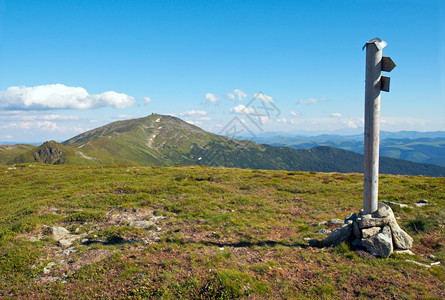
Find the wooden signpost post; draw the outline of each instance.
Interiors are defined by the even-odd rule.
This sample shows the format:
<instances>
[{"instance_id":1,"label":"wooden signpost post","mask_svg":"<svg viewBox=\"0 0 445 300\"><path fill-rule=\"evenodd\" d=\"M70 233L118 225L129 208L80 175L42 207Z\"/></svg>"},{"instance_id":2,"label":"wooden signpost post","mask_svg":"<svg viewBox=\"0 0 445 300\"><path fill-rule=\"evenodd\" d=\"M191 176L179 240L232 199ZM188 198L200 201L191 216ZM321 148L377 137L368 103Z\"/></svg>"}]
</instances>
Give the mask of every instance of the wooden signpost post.
<instances>
[{"instance_id":1,"label":"wooden signpost post","mask_svg":"<svg viewBox=\"0 0 445 300\"><path fill-rule=\"evenodd\" d=\"M377 210L378 198L379 153L380 110L380 90L389 92L390 78L381 75L381 71L390 72L396 66L390 57L382 57L382 49L388 44L379 38L375 38L367 42L364 48L366 47L366 66L365 89L365 117L364 140L364 192L363 209L365 214L371 213Z\"/></svg>"}]
</instances>

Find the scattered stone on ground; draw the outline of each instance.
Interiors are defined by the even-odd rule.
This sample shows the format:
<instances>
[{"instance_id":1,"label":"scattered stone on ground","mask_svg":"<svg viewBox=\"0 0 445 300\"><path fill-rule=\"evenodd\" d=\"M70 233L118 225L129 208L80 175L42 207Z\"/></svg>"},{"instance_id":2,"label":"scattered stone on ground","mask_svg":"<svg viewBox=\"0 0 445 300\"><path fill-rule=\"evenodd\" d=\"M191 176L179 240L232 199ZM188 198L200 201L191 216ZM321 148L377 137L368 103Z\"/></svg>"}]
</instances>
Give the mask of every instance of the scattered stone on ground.
<instances>
[{"instance_id":1,"label":"scattered stone on ground","mask_svg":"<svg viewBox=\"0 0 445 300\"><path fill-rule=\"evenodd\" d=\"M371 214L364 214L362 210L358 215L352 213L346 217L344 223L341 227L334 230L322 243L326 246L336 246L343 242L349 242L351 246L358 249L363 248L373 255L380 257L389 257L394 251L403 250L407 250L412 247L413 239L404 231L398 225L391 207L383 203L379 203L377 210Z\"/></svg>"},{"instance_id":2,"label":"scattered stone on ground","mask_svg":"<svg viewBox=\"0 0 445 300\"><path fill-rule=\"evenodd\" d=\"M401 254L405 254L413 256L415 255L411 250L407 249L403 250L401 249L397 249L393 251L395 252L393 253Z\"/></svg>"},{"instance_id":3,"label":"scattered stone on ground","mask_svg":"<svg viewBox=\"0 0 445 300\"><path fill-rule=\"evenodd\" d=\"M128 224L128 226L133 227L144 229L148 229L153 228L153 226L156 224L152 221L143 220L139 220L137 221L133 221Z\"/></svg>"},{"instance_id":4,"label":"scattered stone on ground","mask_svg":"<svg viewBox=\"0 0 445 300\"><path fill-rule=\"evenodd\" d=\"M330 234L332 231L331 230L322 228L323 229L318 230L318 233L323 234Z\"/></svg>"},{"instance_id":5,"label":"scattered stone on ground","mask_svg":"<svg viewBox=\"0 0 445 300\"><path fill-rule=\"evenodd\" d=\"M81 238L85 236L85 233L84 235L70 234L70 233L66 228L58 226L52 226L54 227L49 227L49 229L54 240L58 242L62 247L70 247L73 243L76 240Z\"/></svg>"},{"instance_id":6,"label":"scattered stone on ground","mask_svg":"<svg viewBox=\"0 0 445 300\"><path fill-rule=\"evenodd\" d=\"M339 224L343 224L344 222L343 220L339 219L330 219L329 222L331 224L335 224L333 225Z\"/></svg>"},{"instance_id":7,"label":"scattered stone on ground","mask_svg":"<svg viewBox=\"0 0 445 300\"><path fill-rule=\"evenodd\" d=\"M107 257L116 250L111 249L100 249L90 248L79 252L77 248L80 246L75 241L79 240L79 244L88 246L99 243L104 244L118 242L131 244L135 242L140 242L144 245L159 241L162 231L161 222L166 217L154 215L151 208L125 208L118 207L106 213L106 218L95 223L84 223L78 227L75 222L70 223L70 227L56 226L46 226L38 231L34 231L31 235L22 235L21 237L35 242L40 240L46 235L51 236L58 244L46 248L46 257L40 257L40 264L46 264L41 274L35 278L36 282L42 284L57 281L62 283L74 272L84 266L98 261ZM100 233L111 227L118 227L120 226L128 226L142 231L136 235L124 236L120 236L115 240L109 241L100 239ZM80 227L83 227L87 224L91 230L83 233ZM60 213L57 209L51 211L57 214ZM66 229L72 227L73 233ZM134 248L143 246L135 244Z\"/></svg>"},{"instance_id":8,"label":"scattered stone on ground","mask_svg":"<svg viewBox=\"0 0 445 300\"><path fill-rule=\"evenodd\" d=\"M383 203L391 207L396 206L402 208L410 207L406 204L404 204L395 202L387 201L383 201Z\"/></svg>"},{"instance_id":9,"label":"scattered stone on ground","mask_svg":"<svg viewBox=\"0 0 445 300\"><path fill-rule=\"evenodd\" d=\"M414 206L419 207L421 207L429 205L429 201L425 199L423 199L419 200L416 204L415 202Z\"/></svg>"},{"instance_id":10,"label":"scattered stone on ground","mask_svg":"<svg viewBox=\"0 0 445 300\"><path fill-rule=\"evenodd\" d=\"M394 206L402 208L411 208L412 206L408 206L410 205L395 202L387 201L383 201L383 203L389 205L390 207L394 207ZM429 205L429 201L425 199L422 199L412 205L415 205L413 206L419 208L422 207Z\"/></svg>"},{"instance_id":11,"label":"scattered stone on ground","mask_svg":"<svg viewBox=\"0 0 445 300\"><path fill-rule=\"evenodd\" d=\"M407 259L406 261L409 262L414 263L414 264L428 268L435 265L439 265L440 263L440 261L431 263L430 264L424 263L419 262Z\"/></svg>"}]
</instances>

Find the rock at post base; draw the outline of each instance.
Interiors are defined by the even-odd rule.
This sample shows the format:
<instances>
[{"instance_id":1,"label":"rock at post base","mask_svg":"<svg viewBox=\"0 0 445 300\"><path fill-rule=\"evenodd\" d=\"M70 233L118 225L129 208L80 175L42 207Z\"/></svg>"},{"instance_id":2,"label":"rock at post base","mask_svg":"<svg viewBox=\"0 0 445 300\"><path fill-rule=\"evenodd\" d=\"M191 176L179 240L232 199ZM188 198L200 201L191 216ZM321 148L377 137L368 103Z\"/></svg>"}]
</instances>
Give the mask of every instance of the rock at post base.
<instances>
[{"instance_id":1,"label":"rock at post base","mask_svg":"<svg viewBox=\"0 0 445 300\"><path fill-rule=\"evenodd\" d=\"M359 225L360 229L375 227L382 227L388 224L392 216L388 216L383 218L376 218L374 217L370 214L366 214L361 217L357 218L357 222Z\"/></svg>"},{"instance_id":2,"label":"rock at post base","mask_svg":"<svg viewBox=\"0 0 445 300\"><path fill-rule=\"evenodd\" d=\"M404 231L398 225L391 207L383 203L379 203L377 210L370 214L364 214L362 209L358 215L354 214L350 214L345 217L345 224L341 227L333 231L322 243L326 246L336 246L343 242L351 242L351 246L358 249L365 249L374 256L385 257L389 257L395 250L405 250L411 248L414 240Z\"/></svg>"},{"instance_id":3,"label":"rock at post base","mask_svg":"<svg viewBox=\"0 0 445 300\"><path fill-rule=\"evenodd\" d=\"M408 235L405 231L400 228L395 219L394 219L389 223L390 229L391 227L393 241L396 248L404 250L409 249L412 247L413 241L412 237Z\"/></svg>"},{"instance_id":4,"label":"rock at post base","mask_svg":"<svg viewBox=\"0 0 445 300\"><path fill-rule=\"evenodd\" d=\"M345 224L340 227L334 230L322 243L326 246L334 246L338 245L342 242L348 241L350 238L352 234L352 225L350 224Z\"/></svg>"},{"instance_id":5,"label":"rock at post base","mask_svg":"<svg viewBox=\"0 0 445 300\"><path fill-rule=\"evenodd\" d=\"M374 236L380 232L381 228L379 227L370 227L372 228L367 228L362 230L362 237L365 239L367 239Z\"/></svg>"},{"instance_id":6,"label":"rock at post base","mask_svg":"<svg viewBox=\"0 0 445 300\"><path fill-rule=\"evenodd\" d=\"M362 245L372 254L376 256L383 257L389 257L393 252L393 245L392 241L391 232L389 226L385 226L381 231L381 232L374 236L370 238L366 239L362 239Z\"/></svg>"},{"instance_id":7,"label":"rock at post base","mask_svg":"<svg viewBox=\"0 0 445 300\"><path fill-rule=\"evenodd\" d=\"M393 212L391 208L387 205L383 203L379 203L378 205L378 209L374 212L372 213L372 217L377 218L384 218L389 216L393 216Z\"/></svg>"}]
</instances>

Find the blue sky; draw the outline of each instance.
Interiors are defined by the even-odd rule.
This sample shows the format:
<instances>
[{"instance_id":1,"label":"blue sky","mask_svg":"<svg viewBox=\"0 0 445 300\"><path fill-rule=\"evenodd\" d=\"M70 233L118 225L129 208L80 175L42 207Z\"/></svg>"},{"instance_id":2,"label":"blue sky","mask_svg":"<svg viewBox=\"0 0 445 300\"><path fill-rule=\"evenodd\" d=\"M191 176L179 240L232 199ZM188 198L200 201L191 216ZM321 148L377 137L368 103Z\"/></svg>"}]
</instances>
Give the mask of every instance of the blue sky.
<instances>
[{"instance_id":1,"label":"blue sky","mask_svg":"<svg viewBox=\"0 0 445 300\"><path fill-rule=\"evenodd\" d=\"M382 52L394 60L398 66L391 72L391 92L382 94L382 130L392 131L411 130L426 131L445 130L445 0L327 1L36 1L0 0L0 142L41 142L52 139L62 141L87 130L118 120L141 117L154 113L172 114L212 132L221 133L234 118L246 119L244 125L253 132L286 131L297 133L363 132L365 52L360 49L371 38L380 37L389 44ZM269 115L254 124L244 117L248 104L259 93L273 105Z\"/></svg>"}]
</instances>

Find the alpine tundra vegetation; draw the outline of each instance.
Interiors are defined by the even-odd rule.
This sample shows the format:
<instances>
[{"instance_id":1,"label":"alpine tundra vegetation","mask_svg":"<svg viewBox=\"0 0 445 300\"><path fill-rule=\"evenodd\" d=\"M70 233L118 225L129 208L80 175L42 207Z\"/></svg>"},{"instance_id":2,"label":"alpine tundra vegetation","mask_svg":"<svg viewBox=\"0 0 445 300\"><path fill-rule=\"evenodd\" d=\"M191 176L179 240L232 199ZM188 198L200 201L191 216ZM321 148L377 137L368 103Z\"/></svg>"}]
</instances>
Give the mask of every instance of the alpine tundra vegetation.
<instances>
[{"instance_id":1,"label":"alpine tundra vegetation","mask_svg":"<svg viewBox=\"0 0 445 300\"><path fill-rule=\"evenodd\" d=\"M352 251L345 242L335 247L323 248L319 246L328 232L342 225L330 219L359 211L362 202L363 174L349 174L191 166L171 167L54 165L38 163L0 166L0 297L5 299L20 298L24 299L97 298L137 299L144 298L218 298L225 299L251 296L258 298L300 298L317 297L340 298L445 298L445 275L443 264L445 257L445 179L420 176L380 175L380 201L391 203L400 227L414 238L412 254L394 253L387 259L376 258L365 251ZM413 205L422 199L427 201L427 205Z\"/></svg>"}]
</instances>

